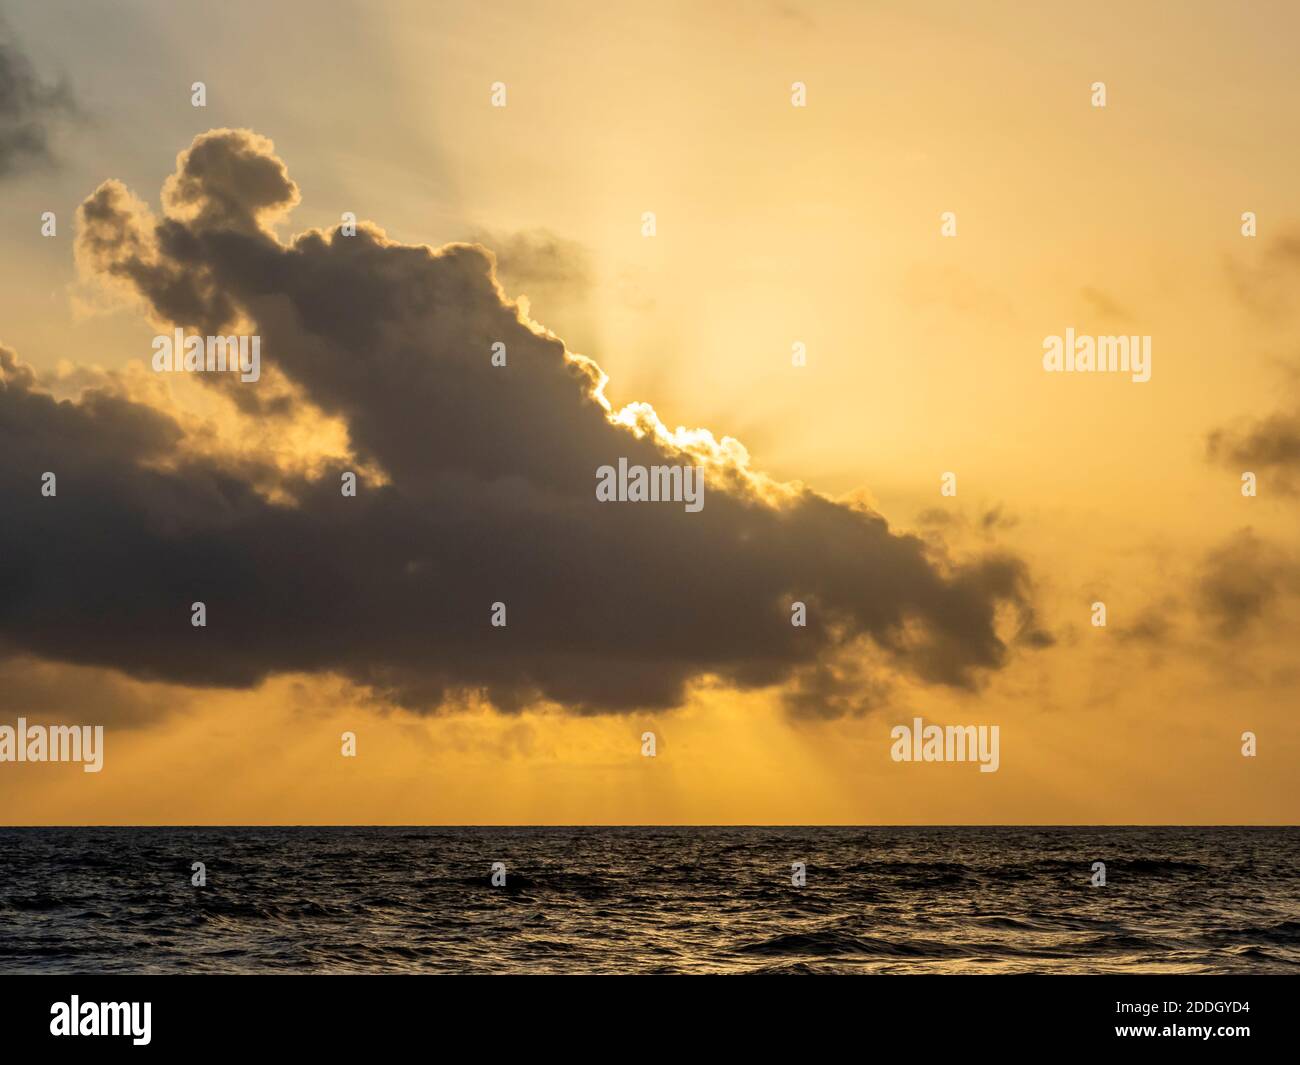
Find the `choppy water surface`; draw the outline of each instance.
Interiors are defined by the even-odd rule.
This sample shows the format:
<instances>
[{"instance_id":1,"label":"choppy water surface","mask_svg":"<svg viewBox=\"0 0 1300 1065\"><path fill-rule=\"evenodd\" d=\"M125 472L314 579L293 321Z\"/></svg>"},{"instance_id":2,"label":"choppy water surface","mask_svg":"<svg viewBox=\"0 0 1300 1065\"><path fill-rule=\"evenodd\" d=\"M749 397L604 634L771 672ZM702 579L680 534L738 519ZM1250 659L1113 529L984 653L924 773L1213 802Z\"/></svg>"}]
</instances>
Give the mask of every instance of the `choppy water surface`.
<instances>
[{"instance_id":1,"label":"choppy water surface","mask_svg":"<svg viewBox=\"0 0 1300 1065\"><path fill-rule=\"evenodd\" d=\"M1300 829L1168 828L705 828L248 828L0 829L0 972L308 972L573 973L766 972L1300 972ZM1094 861L1106 863L1107 887L1089 886ZM807 887L791 887L791 865L807 865ZM206 863L207 887L190 885L194 861ZM493 862L507 864L506 888L490 884Z\"/></svg>"}]
</instances>

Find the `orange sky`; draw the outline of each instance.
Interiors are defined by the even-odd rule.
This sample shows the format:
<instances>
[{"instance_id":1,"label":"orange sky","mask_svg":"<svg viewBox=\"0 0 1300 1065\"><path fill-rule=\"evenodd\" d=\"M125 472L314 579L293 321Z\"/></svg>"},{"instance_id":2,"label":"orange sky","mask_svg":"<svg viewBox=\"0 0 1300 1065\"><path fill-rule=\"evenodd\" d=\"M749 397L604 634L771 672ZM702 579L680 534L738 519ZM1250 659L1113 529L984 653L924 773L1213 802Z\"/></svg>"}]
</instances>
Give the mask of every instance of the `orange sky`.
<instances>
[{"instance_id":1,"label":"orange sky","mask_svg":"<svg viewBox=\"0 0 1300 1065\"><path fill-rule=\"evenodd\" d=\"M791 719L776 688L741 692L701 675L681 708L581 716L555 704L506 715L484 707L412 714L331 673L276 675L251 690L179 687L83 665L0 659L0 725L18 718L95 723L97 700L113 704L102 774L64 765L0 765L0 820L10 824L1141 823L1295 824L1300 808L1295 649L1300 629L1299 497L1287 491L1285 464L1261 465L1258 497L1240 494L1241 462L1210 461L1206 437L1300 410L1300 283L1297 118L1294 6L987 4L655 4L334 5L336 18L314 17L317 5L230 3L217 23L198 10L91 9L57 3L12 11L10 23L39 71L67 76L86 113L58 129L49 168L4 180L8 238L0 248L0 341L71 398L101 371L122 374L134 398L204 425L184 446L272 456L279 468L308 471L348 451L347 429L304 405L291 429L272 433L202 388L149 374L150 318L75 267L75 207L105 179L118 178L158 212L160 187L195 134L229 125L271 136L303 199L277 231L282 241L352 211L405 243L556 241L550 272L513 271L504 251L501 284L532 318L603 368L612 407L647 401L668 427L704 427L743 442L753 469L836 498L861 492L896 530L919 533L958 557L997 547L1024 559L1051 648L1016 652L973 693L896 676L887 706L835 720ZM999 725L1001 768L891 762L889 728L918 716L937 723ZM1065 332L1152 336L1153 379L1043 373L1042 338ZM1205 587L1258 581L1267 590L1229 627ZM1254 552L1213 561L1247 529L1280 560L1256 574ZM206 78L209 106L190 107L189 84ZM59 236L42 239L36 219L55 210ZM489 107L492 82L508 84L508 107ZM808 107L790 106L791 82L808 85ZM357 758L340 757L342 732L357 733ZM943 472L957 472L957 497L939 495ZM1108 627L1091 625L1091 603L1107 603ZM1241 235L1242 212L1257 213L1258 237ZM1245 730L1258 735L1258 757L1241 756ZM1106 82L1107 107L1090 105L1093 82ZM659 737L654 759L640 754L644 730ZM656 212L657 236L641 236L642 212ZM791 367L792 343L806 344L808 366ZM957 236L940 236L946 211L956 213Z\"/></svg>"}]
</instances>

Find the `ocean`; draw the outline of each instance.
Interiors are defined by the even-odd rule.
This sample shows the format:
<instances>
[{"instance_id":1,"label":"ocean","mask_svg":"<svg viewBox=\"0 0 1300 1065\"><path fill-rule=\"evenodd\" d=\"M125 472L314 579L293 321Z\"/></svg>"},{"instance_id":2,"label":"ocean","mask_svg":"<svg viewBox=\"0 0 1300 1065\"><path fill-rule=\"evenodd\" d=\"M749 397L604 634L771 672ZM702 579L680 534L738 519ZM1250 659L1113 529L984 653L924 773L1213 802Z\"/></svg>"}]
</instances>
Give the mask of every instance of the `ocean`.
<instances>
[{"instance_id":1,"label":"ocean","mask_svg":"<svg viewBox=\"0 0 1300 1065\"><path fill-rule=\"evenodd\" d=\"M0 973L1189 973L1300 973L1300 828L787 827L471 828L154 828L0 828ZM1096 861L1105 864L1106 886L1092 886ZM504 865L505 886L493 885L493 863ZM792 885L795 862L804 865L805 886ZM194 886L195 862L203 862L206 884Z\"/></svg>"}]
</instances>

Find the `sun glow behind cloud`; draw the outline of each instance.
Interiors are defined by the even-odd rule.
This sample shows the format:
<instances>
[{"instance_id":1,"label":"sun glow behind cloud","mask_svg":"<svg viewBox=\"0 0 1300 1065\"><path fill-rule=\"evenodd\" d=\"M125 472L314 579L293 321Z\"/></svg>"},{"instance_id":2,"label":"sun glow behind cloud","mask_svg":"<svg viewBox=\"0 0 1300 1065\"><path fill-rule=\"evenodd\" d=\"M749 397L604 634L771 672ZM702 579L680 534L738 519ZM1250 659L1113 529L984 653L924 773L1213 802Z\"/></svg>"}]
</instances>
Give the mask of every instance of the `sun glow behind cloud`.
<instances>
[{"instance_id":1,"label":"sun glow behind cloud","mask_svg":"<svg viewBox=\"0 0 1300 1065\"><path fill-rule=\"evenodd\" d=\"M609 425L663 454L687 454L742 498L784 513L808 493L923 539L926 563L944 577L987 551L1010 551L1028 566L1038 624L1058 638L1055 648L1014 654L971 690L830 662L825 675L784 678L794 706L851 707L841 716L793 716L778 687L734 685L707 667L687 669L684 702L571 717L553 695L505 716L485 710L472 683L443 716L420 717L339 675L273 671L244 690L157 682L153 698L177 697L177 711L109 734L114 756L101 781L9 774L0 794L16 820L190 820L415 821L1295 821L1294 639L1298 621L1285 550L1269 564L1277 594L1252 598L1251 543L1294 544L1297 508L1271 491L1243 505L1233 447L1292 401L1296 275L1278 242L1293 205L1298 146L1271 133L1292 117L1293 71L1262 42L1223 52L1211 42L1255 33L1249 13L1193 39L1156 9L1078 16L1032 11L977 27L960 8L824 6L813 36L769 13L753 14L744 48L731 43L735 11L605 12L579 35L467 5L404 13L400 38L348 40L345 52L380 75L340 100L328 136L263 89L228 84L198 130L159 113L148 152L73 151L50 189L12 185L15 210L36 218L54 192L71 205L109 176L142 194L133 208L146 232L163 210L144 207L196 131L226 124L272 132L304 201L261 216L285 249L304 237L328 247L340 210L355 210L379 248L426 247L543 227L584 250L590 265L552 281L517 264L529 248L502 239L501 289L537 342L559 339ZM284 399L274 420L211 388L142 371L154 322L138 307L63 314L72 278L68 245L0 250L0 279L9 293L4 338L60 398L83 400L89 388L174 415L184 434L144 466L165 475L193 462L237 470L256 495L286 510L301 506L300 484L347 466L373 488L400 483L382 461L364 456L347 423L269 361L263 397ZM1103 333L1123 319L1156 336L1154 377L1146 392L1108 380L1057 380L1034 371L1042 337L1071 323ZM911 718L1001 722L1007 754L994 781L950 770L919 776L887 761L889 724ZM683 660L750 620L754 610L730 592L711 600ZM487 76L475 51L445 43L488 39L513 95L504 114L485 112ZM1096 73L1075 57L1088 51L1120 89L1103 121L1075 101ZM86 56L88 77L129 86L128 49ZM265 77L308 94L333 78L288 59ZM196 11L163 15L158 32L174 43L210 29ZM1011 648L1023 617L1006 601L994 607L994 637ZM1257 764L1243 767L1234 739L1247 727L1267 738ZM1234 226L1245 204L1267 221L1258 242L1242 242ZM796 115L784 96L793 77L808 78L814 106ZM1100 597L1112 605L1112 631L1092 632L1087 606ZM641 759L637 737L649 727L666 739L663 757ZM338 733L356 729L363 756L340 765ZM695 74L665 78L660 61L669 44ZM960 237L937 239L939 211L957 211ZM427 102L431 129L409 129L410 101ZM655 241L640 237L636 220L649 208L661 219ZM938 497L939 473L958 470L957 500ZM221 44L243 63L256 31ZM806 373L789 367L793 340L809 348ZM692 616L696 576L669 620ZM174 213L192 224L203 208L191 196ZM1240 422L1208 459L1206 436ZM455 656L438 632L423 657ZM1276 298L1242 301L1240 280ZM915 628L902 627L899 646L915 656Z\"/></svg>"}]
</instances>

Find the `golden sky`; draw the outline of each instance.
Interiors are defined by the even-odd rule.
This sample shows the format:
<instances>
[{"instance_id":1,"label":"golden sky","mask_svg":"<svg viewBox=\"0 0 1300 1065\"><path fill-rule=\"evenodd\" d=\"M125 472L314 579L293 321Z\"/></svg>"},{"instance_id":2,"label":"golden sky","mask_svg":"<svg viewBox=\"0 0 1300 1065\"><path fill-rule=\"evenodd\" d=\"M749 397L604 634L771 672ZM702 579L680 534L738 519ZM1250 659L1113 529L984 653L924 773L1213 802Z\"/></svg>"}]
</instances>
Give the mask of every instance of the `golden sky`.
<instances>
[{"instance_id":1,"label":"golden sky","mask_svg":"<svg viewBox=\"0 0 1300 1065\"><path fill-rule=\"evenodd\" d=\"M611 408L648 402L669 430L702 428L743 443L751 475L879 513L895 536L920 536L942 574L994 552L1021 560L1041 646L1018 645L999 616L1006 658L958 685L856 644L883 696L795 713L796 674L743 684L707 634L678 705L580 705L557 697L506 709L459 697L414 709L320 655L249 678L141 666L126 630L114 653L81 651L95 642L30 636L10 606L0 638L0 725L18 718L107 725L105 767L0 764L0 821L13 824L1295 823L1300 812L1297 638L1300 634L1300 222L1296 8L1288 4L734 3L260 4L236 0L213 13L192 5L22 5L6 14L13 39L46 85L65 79L73 105L43 109L51 145L0 177L10 236L0 247L0 340L61 400L104 387L185 427L175 454L266 465L275 478L314 477L343 461L412 495L419 476L366 449L354 408L290 390L293 416L274 420L239 410L224 393L149 371L150 342L166 316L108 276L119 252L78 259L77 208L112 178L161 218L177 155L208 130L250 130L270 139L302 202L257 218L283 247L351 211L397 245L477 242L497 253L497 279L521 316L601 367ZM889 730L918 716L935 723L999 725L1001 768L892 762ZM1043 372L1043 339L1066 332L1151 336L1152 379ZM664 618L726 633L751 622L666 576ZM286 336L290 291L238 297ZM656 665L648 643L623 647L609 682ZM89 593L81 625L120 626L119 606ZM596 676L607 662L577 656L562 668ZM840 551L808 538L796 551L810 560ZM284 387L269 338L267 389ZM661 565L669 555L629 553L626 565ZM357 734L357 757L340 756L342 732ZM791 83L807 85L807 107L791 107ZM1242 757L1242 732L1258 735L1258 756ZM40 236L44 211L56 212L57 237ZM957 496L940 496L943 473L957 473ZM1241 494L1245 470L1258 474L1258 496ZM207 107L190 105L196 80L207 84ZM641 756L644 731L657 734L657 756ZM1091 624L1093 602L1107 604L1107 627ZM507 85L507 107L489 103L496 81ZM1242 235L1242 212L1256 214L1257 236Z\"/></svg>"}]
</instances>

